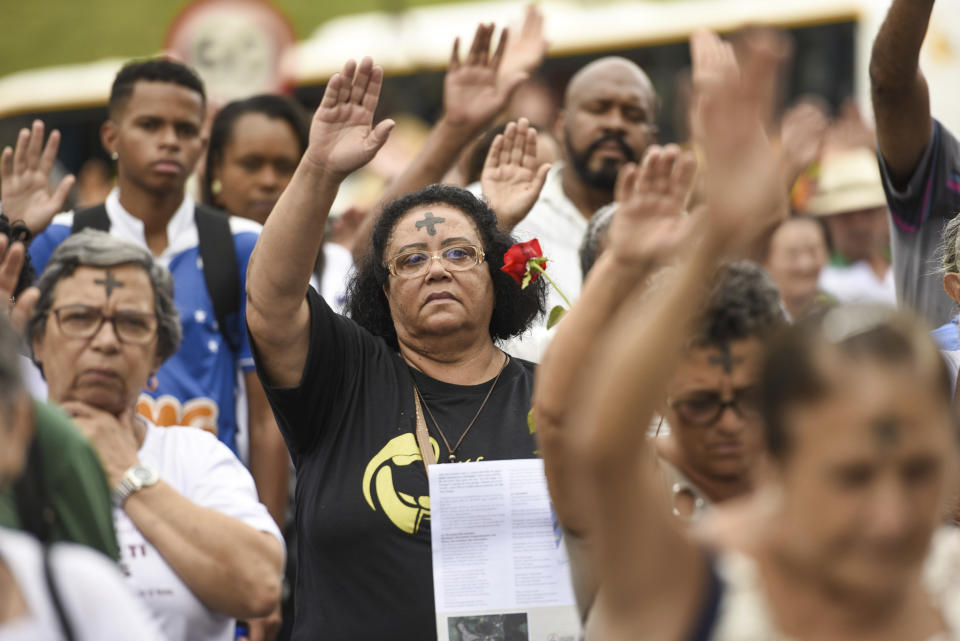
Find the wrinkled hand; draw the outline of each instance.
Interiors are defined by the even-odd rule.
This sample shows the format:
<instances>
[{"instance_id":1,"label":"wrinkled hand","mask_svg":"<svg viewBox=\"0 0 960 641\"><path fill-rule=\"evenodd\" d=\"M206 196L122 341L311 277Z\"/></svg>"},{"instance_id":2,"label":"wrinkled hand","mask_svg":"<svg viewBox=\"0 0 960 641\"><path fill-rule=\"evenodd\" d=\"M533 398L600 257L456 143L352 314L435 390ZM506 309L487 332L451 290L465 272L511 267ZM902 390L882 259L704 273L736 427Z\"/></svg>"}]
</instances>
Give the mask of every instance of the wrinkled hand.
<instances>
[{"instance_id":1,"label":"wrinkled hand","mask_svg":"<svg viewBox=\"0 0 960 641\"><path fill-rule=\"evenodd\" d=\"M138 446L132 424L123 423L110 413L80 401L67 401L60 406L72 419L74 423L93 445L103 466L110 487L114 488L119 484L126 470L138 462ZM129 420L136 421L131 412Z\"/></svg>"},{"instance_id":2,"label":"wrinkled hand","mask_svg":"<svg viewBox=\"0 0 960 641\"><path fill-rule=\"evenodd\" d=\"M4 235L0 235L0 303L3 307L3 313L7 315L14 328L22 335L29 319L32 314L40 295L39 290L34 287L26 288L15 301L12 300L26 257L26 249L22 242L14 242L11 246L8 238Z\"/></svg>"},{"instance_id":3,"label":"wrinkled hand","mask_svg":"<svg viewBox=\"0 0 960 641\"><path fill-rule=\"evenodd\" d=\"M755 93L750 86L744 86L731 47L713 33L702 31L694 34L691 40L691 52L696 76L699 66L701 77L709 79L700 97L699 114L702 138L701 143L706 155L708 167L707 190L708 224L712 238L723 244L725 251L734 253L755 250L754 245L780 223L787 214L787 196L780 171L780 160L768 142L755 104L751 98ZM763 78L755 78L750 82L763 82Z\"/></svg>"},{"instance_id":4,"label":"wrinkled hand","mask_svg":"<svg viewBox=\"0 0 960 641\"><path fill-rule=\"evenodd\" d=\"M523 22L518 36L510 38L507 42L501 65L501 74L506 77L511 77L518 72L530 73L537 69L544 59L548 46L543 34L544 17L542 12L534 3L527 6Z\"/></svg>"},{"instance_id":5,"label":"wrinkled hand","mask_svg":"<svg viewBox=\"0 0 960 641\"><path fill-rule=\"evenodd\" d=\"M689 235L693 227L692 217L682 214L696 175L696 158L692 152L683 152L675 144L662 147L655 145L649 147L640 166L630 163L621 169L615 190L618 203L608 234L610 250L618 263L647 269L667 262L676 254L676 250Z\"/></svg>"},{"instance_id":6,"label":"wrinkled hand","mask_svg":"<svg viewBox=\"0 0 960 641\"><path fill-rule=\"evenodd\" d=\"M44 146L44 123L37 119L29 130L25 128L19 132L15 149L4 147L0 161L0 196L3 212L11 221L22 220L33 234L41 233L49 224L54 215L60 212L75 180L72 175L65 176L54 190L50 191L50 179L60 141L60 131L53 130Z\"/></svg>"},{"instance_id":7,"label":"wrinkled hand","mask_svg":"<svg viewBox=\"0 0 960 641\"><path fill-rule=\"evenodd\" d=\"M334 74L329 81L311 124L309 143L304 158L339 181L371 160L386 141L395 121L389 119L383 120L373 128L373 119L382 86L383 70L378 66L374 66L371 58L365 57L358 66L355 61L349 59L341 72Z\"/></svg>"},{"instance_id":8,"label":"wrinkled hand","mask_svg":"<svg viewBox=\"0 0 960 641\"><path fill-rule=\"evenodd\" d=\"M282 607L279 602L272 613L268 616L249 620L247 621L249 632L249 637L239 637L237 641L274 641L279 633L282 626Z\"/></svg>"},{"instance_id":9,"label":"wrinkled hand","mask_svg":"<svg viewBox=\"0 0 960 641\"><path fill-rule=\"evenodd\" d=\"M550 164L537 165L537 133L526 118L522 118L517 122L508 124L503 134L496 136L488 152L481 176L481 185L484 197L497 216L500 226L507 230L513 229L529 212L537 200L550 168Z\"/></svg>"},{"instance_id":10,"label":"wrinkled hand","mask_svg":"<svg viewBox=\"0 0 960 641\"><path fill-rule=\"evenodd\" d=\"M444 119L450 125L464 128L472 132L479 132L487 128L504 108L513 92L527 77L527 73L519 70L507 71L500 68L508 38L508 30L504 29L495 52L490 56L490 45L495 28L493 24L485 25L479 24L470 50L461 64L459 52L460 38L455 39L448 69L444 81Z\"/></svg>"},{"instance_id":11,"label":"wrinkled hand","mask_svg":"<svg viewBox=\"0 0 960 641\"><path fill-rule=\"evenodd\" d=\"M802 101L787 111L783 118L781 129L781 158L786 188L790 190L796 180L812 163L818 159L822 150L829 122L826 113L819 105L811 101Z\"/></svg>"}]
</instances>

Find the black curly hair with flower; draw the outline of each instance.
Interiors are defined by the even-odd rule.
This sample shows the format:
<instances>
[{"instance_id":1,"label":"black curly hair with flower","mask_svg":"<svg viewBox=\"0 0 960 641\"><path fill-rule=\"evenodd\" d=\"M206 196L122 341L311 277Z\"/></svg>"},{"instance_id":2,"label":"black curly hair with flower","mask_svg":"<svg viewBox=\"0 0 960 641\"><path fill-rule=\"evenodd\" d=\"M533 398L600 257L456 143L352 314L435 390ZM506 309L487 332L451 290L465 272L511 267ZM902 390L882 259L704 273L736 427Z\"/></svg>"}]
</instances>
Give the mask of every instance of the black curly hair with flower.
<instances>
[{"instance_id":1,"label":"black curly hair with flower","mask_svg":"<svg viewBox=\"0 0 960 641\"><path fill-rule=\"evenodd\" d=\"M521 289L509 275L501 271L504 253L516 242L511 236L498 227L496 215L484 202L465 189L447 185L433 185L400 198L385 206L372 233L371 251L358 262L347 292L347 313L353 320L376 336L382 337L394 350L399 348L396 332L383 286L387 283L390 274L385 262L384 255L387 243L399 219L418 206L442 204L455 208L470 218L477 227L485 255L485 264L490 274L494 291L494 307L489 327L492 340L501 340L516 336L525 331L535 319L544 314L546 292L543 278Z\"/></svg>"}]
</instances>

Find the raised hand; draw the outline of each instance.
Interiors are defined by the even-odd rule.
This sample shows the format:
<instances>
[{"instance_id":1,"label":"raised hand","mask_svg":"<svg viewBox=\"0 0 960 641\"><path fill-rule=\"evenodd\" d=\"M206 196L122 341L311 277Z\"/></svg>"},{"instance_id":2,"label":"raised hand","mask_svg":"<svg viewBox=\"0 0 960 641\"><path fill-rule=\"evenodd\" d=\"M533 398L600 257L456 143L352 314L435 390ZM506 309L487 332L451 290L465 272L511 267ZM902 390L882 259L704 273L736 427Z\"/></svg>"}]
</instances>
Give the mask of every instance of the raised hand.
<instances>
[{"instance_id":1,"label":"raised hand","mask_svg":"<svg viewBox=\"0 0 960 641\"><path fill-rule=\"evenodd\" d=\"M37 234L45 229L54 215L61 211L67 197L75 182L73 175L68 175L51 191L50 180L60 141L60 132L53 130L44 146L44 123L36 119L30 129L23 128L19 133L15 148L5 147L0 158L0 199L4 213L11 221L22 220L33 234Z\"/></svg>"},{"instance_id":2,"label":"raised hand","mask_svg":"<svg viewBox=\"0 0 960 641\"><path fill-rule=\"evenodd\" d=\"M15 242L11 244L7 236L0 234L0 306L2 313L7 314L14 328L22 334L39 298L39 290L33 287L28 288L23 291L14 299L21 272L26 259L26 249L22 242Z\"/></svg>"},{"instance_id":3,"label":"raised hand","mask_svg":"<svg viewBox=\"0 0 960 641\"><path fill-rule=\"evenodd\" d=\"M484 197L497 216L499 224L506 230L511 230L526 216L536 201L544 184L550 164L537 165L537 133L526 118L522 118L517 122L508 124L503 134L496 136L488 152L481 176L481 184Z\"/></svg>"},{"instance_id":4,"label":"raised hand","mask_svg":"<svg viewBox=\"0 0 960 641\"><path fill-rule=\"evenodd\" d=\"M473 42L465 59L461 63L459 50L460 42L459 37L455 40L448 69L444 81L444 119L448 124L475 132L483 131L505 107L513 92L528 76L524 70L500 70L508 38L508 30L504 28L496 50L490 56L490 46L495 26L479 24Z\"/></svg>"},{"instance_id":5,"label":"raised hand","mask_svg":"<svg viewBox=\"0 0 960 641\"><path fill-rule=\"evenodd\" d=\"M505 77L512 77L517 72L532 72L540 66L546 53L548 46L543 34L544 17L542 12L534 3L527 6L519 35L508 39L501 64L501 74Z\"/></svg>"},{"instance_id":6,"label":"raised hand","mask_svg":"<svg viewBox=\"0 0 960 641\"><path fill-rule=\"evenodd\" d=\"M693 217L685 216L683 212L696 174L696 158L692 152L685 152L675 145L661 147L654 145L648 149L640 166L630 163L621 169L616 189L618 204L608 234L610 250L618 262L648 269L668 261L674 256L679 245L688 237L693 226Z\"/></svg>"},{"instance_id":7,"label":"raised hand","mask_svg":"<svg viewBox=\"0 0 960 641\"><path fill-rule=\"evenodd\" d=\"M781 160L786 188L790 190L798 177L819 157L823 147L829 124L828 118L822 107L814 101L806 100L790 108L784 115L781 126Z\"/></svg>"},{"instance_id":8,"label":"raised hand","mask_svg":"<svg viewBox=\"0 0 960 641\"><path fill-rule=\"evenodd\" d=\"M373 126L373 119L382 86L383 69L375 65L369 57L365 57L358 66L355 61L349 60L342 71L333 75L329 81L320 104L313 117L308 147L305 153L305 159L336 179L341 180L349 174L369 162L386 141L395 121L387 119Z\"/></svg>"},{"instance_id":9,"label":"raised hand","mask_svg":"<svg viewBox=\"0 0 960 641\"><path fill-rule=\"evenodd\" d=\"M767 140L753 97L758 94L751 86L744 86L731 46L712 33L700 30L691 37L691 53L693 61L695 83L699 77L698 96L699 143L707 155L707 189L708 225L714 240L722 243L728 252L756 252L756 243L783 221L787 211L787 196L780 171L780 161ZM753 77L748 82L755 83L766 82L762 77Z\"/></svg>"}]
</instances>

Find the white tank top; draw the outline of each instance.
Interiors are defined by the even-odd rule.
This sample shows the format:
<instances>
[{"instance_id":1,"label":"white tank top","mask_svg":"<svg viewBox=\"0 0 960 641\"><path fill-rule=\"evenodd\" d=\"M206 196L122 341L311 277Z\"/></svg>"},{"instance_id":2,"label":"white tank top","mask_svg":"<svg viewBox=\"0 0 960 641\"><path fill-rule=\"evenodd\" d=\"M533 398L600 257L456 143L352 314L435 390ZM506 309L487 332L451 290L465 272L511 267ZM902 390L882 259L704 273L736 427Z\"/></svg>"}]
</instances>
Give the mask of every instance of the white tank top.
<instances>
[{"instance_id":1,"label":"white tank top","mask_svg":"<svg viewBox=\"0 0 960 641\"><path fill-rule=\"evenodd\" d=\"M723 590L717 619L709 641L793 641L775 628L769 605L760 584L755 562L747 556L737 553L727 553L719 557L716 568L723 586ZM948 632L932 637L927 641L960 641L960 529L945 526L935 533L925 565L923 580L925 586L947 625Z\"/></svg>"}]
</instances>

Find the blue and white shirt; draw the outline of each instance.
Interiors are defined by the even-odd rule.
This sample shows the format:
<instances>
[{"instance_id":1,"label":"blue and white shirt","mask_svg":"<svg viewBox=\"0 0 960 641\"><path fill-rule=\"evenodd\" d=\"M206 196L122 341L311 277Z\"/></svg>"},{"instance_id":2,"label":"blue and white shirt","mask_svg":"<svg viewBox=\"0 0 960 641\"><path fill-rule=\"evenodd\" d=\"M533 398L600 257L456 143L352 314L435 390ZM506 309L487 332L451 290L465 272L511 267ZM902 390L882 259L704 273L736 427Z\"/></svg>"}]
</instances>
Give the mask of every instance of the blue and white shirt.
<instances>
[{"instance_id":1,"label":"blue and white shirt","mask_svg":"<svg viewBox=\"0 0 960 641\"><path fill-rule=\"evenodd\" d=\"M243 298L239 307L239 317L233 325L238 327L238 352L234 354L218 329L212 301L206 287L198 245L198 234L194 217L195 201L187 194L167 225L168 246L156 259L171 270L175 284L174 297L183 328L183 339L179 350L161 366L156 375L159 383L156 391L141 393L137 411L154 424L162 426L184 425L201 428L217 435L236 455L245 454L238 440L238 430L245 439L247 419L242 374L255 369L245 326ZM31 242L29 252L37 273L41 273L55 248L71 234L73 222L73 212L56 215L48 228ZM111 234L147 248L142 221L126 211L120 203L118 191L114 189L105 201ZM262 227L256 222L236 217L229 217L236 250L240 290L236 295L244 297L247 264Z\"/></svg>"}]
</instances>

